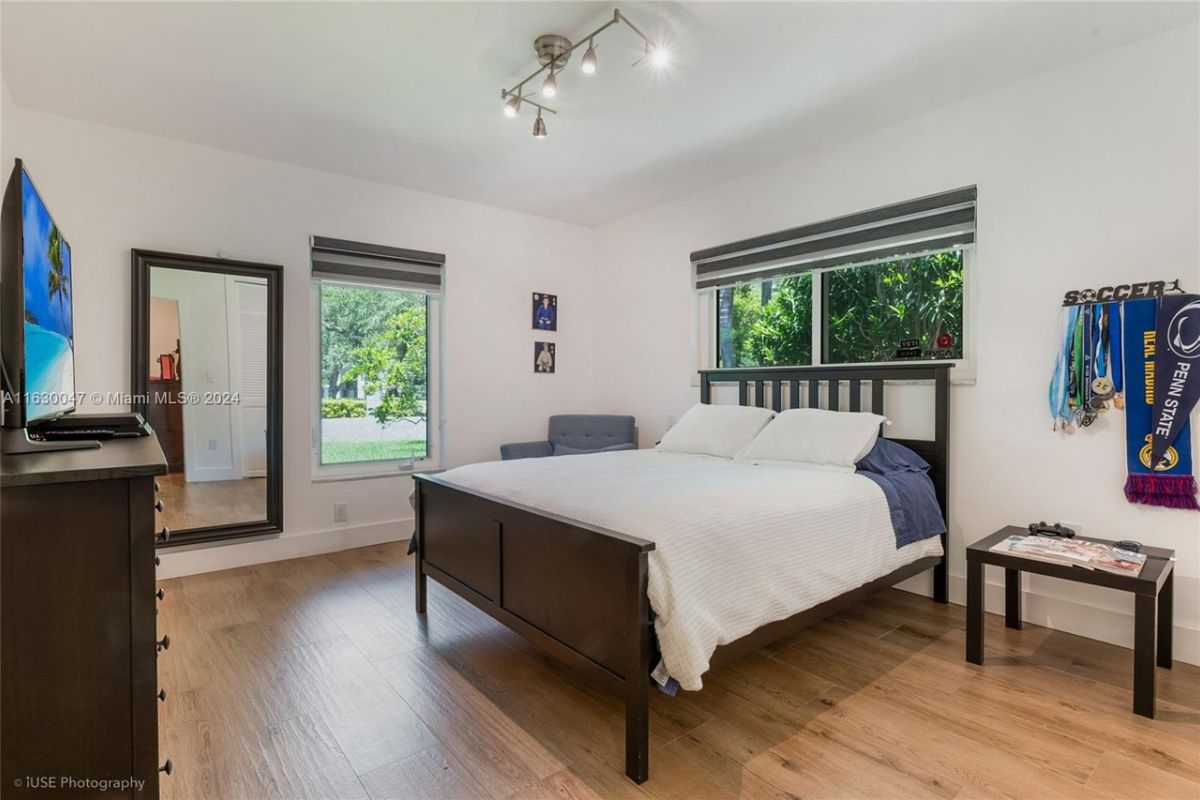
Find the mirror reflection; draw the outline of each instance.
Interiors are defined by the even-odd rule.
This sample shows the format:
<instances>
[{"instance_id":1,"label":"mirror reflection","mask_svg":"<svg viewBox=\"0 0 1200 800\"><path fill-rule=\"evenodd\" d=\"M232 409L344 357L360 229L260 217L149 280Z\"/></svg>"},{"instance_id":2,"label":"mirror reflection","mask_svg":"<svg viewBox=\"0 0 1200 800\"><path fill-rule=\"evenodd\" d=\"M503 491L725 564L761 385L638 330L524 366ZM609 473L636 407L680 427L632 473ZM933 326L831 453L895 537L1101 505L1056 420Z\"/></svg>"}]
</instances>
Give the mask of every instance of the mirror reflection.
<instances>
[{"instance_id":1,"label":"mirror reflection","mask_svg":"<svg viewBox=\"0 0 1200 800\"><path fill-rule=\"evenodd\" d=\"M168 464L169 474L159 479L164 507L163 522L173 531L258 522L267 518L267 359L268 291L266 278L152 266L149 280L147 419L156 432Z\"/></svg>"}]
</instances>

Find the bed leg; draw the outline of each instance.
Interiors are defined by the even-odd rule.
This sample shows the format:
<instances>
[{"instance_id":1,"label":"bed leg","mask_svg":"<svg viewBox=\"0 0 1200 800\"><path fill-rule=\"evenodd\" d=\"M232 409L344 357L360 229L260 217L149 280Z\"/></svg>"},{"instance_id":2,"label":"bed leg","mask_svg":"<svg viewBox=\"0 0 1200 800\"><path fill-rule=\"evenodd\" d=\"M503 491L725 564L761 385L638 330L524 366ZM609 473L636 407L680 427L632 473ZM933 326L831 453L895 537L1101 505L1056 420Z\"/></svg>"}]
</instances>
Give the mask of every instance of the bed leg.
<instances>
[{"instance_id":1,"label":"bed leg","mask_svg":"<svg viewBox=\"0 0 1200 800\"><path fill-rule=\"evenodd\" d=\"M638 784L644 783L648 778L649 746L649 674L631 682L627 693L625 713L626 757L626 775L634 782Z\"/></svg>"},{"instance_id":2,"label":"bed leg","mask_svg":"<svg viewBox=\"0 0 1200 800\"><path fill-rule=\"evenodd\" d=\"M416 571L415 582L416 586L415 593L415 609L417 614L424 615L426 611L427 577L422 571L422 566L419 557L415 565Z\"/></svg>"},{"instance_id":3,"label":"bed leg","mask_svg":"<svg viewBox=\"0 0 1200 800\"><path fill-rule=\"evenodd\" d=\"M948 568L948 534L942 533L941 538L943 553L941 561L934 566L933 573L934 585L933 589L935 601L944 604L949 603Z\"/></svg>"},{"instance_id":4,"label":"bed leg","mask_svg":"<svg viewBox=\"0 0 1200 800\"><path fill-rule=\"evenodd\" d=\"M649 778L649 711L652 649L651 645L652 625L648 594L648 554L641 551L631 565L629 607L629 624L633 634L630 639L629 667L625 675L626 693L625 717L626 755L626 776L639 785Z\"/></svg>"},{"instance_id":5,"label":"bed leg","mask_svg":"<svg viewBox=\"0 0 1200 800\"><path fill-rule=\"evenodd\" d=\"M417 614L422 615L426 614L427 577L423 569L423 530L422 497L421 487L418 482L414 499L414 538L416 545L414 556L415 586L415 610Z\"/></svg>"}]
</instances>

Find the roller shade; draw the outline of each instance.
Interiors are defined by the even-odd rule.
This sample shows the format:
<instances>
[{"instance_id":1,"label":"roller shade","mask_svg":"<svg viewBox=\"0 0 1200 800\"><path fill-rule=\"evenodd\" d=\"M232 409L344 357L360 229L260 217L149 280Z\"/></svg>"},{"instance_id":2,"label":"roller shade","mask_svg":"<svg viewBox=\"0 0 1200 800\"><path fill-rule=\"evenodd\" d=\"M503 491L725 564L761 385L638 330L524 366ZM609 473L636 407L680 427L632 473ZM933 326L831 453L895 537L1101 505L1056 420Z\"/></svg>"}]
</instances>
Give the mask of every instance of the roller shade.
<instances>
[{"instance_id":1,"label":"roller shade","mask_svg":"<svg viewBox=\"0 0 1200 800\"><path fill-rule=\"evenodd\" d=\"M694 252L691 256L697 290L712 289L835 267L886 261L972 245L975 241L976 187L972 186L870 210Z\"/></svg>"},{"instance_id":2,"label":"roller shade","mask_svg":"<svg viewBox=\"0 0 1200 800\"><path fill-rule=\"evenodd\" d=\"M415 290L430 292L441 292L445 259L443 254L363 243L325 237L313 236L311 242L312 278L355 283L396 285Z\"/></svg>"}]
</instances>

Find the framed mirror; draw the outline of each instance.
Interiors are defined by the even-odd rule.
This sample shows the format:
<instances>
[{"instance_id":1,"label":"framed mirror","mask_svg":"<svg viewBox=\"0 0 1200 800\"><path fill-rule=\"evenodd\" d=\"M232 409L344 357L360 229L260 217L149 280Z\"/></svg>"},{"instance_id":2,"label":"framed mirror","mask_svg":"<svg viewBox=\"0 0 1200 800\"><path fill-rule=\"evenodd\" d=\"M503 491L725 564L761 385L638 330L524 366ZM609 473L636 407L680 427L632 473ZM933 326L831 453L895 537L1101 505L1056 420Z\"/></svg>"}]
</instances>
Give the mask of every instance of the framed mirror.
<instances>
[{"instance_id":1,"label":"framed mirror","mask_svg":"<svg viewBox=\"0 0 1200 800\"><path fill-rule=\"evenodd\" d=\"M282 365L281 266L133 249L131 364L133 410L142 414L154 430L168 462L168 474L160 478L161 521L171 532L162 547L282 532Z\"/></svg>"}]
</instances>

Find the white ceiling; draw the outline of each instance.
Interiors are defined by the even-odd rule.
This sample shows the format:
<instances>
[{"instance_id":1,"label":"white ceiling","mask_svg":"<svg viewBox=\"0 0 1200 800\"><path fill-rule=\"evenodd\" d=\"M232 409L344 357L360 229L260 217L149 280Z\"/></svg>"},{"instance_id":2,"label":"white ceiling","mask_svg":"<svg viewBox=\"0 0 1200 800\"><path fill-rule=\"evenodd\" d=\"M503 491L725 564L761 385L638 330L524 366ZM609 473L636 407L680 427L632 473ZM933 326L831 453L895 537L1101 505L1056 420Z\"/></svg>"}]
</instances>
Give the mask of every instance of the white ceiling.
<instances>
[{"instance_id":1,"label":"white ceiling","mask_svg":"<svg viewBox=\"0 0 1200 800\"><path fill-rule=\"evenodd\" d=\"M567 68L546 139L534 140L529 111L514 121L502 116L499 90L533 71L532 38L548 31L574 38L611 17L612 3L291 3L2 3L3 77L19 106L575 222L594 225L798 155L809 150L1198 19L1197 3L705 3L621 4L622 10L649 34L669 41L674 61L665 72L630 65L640 54L640 41L621 25L599 39L600 71L589 77Z\"/></svg>"}]
</instances>

